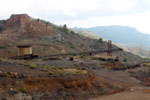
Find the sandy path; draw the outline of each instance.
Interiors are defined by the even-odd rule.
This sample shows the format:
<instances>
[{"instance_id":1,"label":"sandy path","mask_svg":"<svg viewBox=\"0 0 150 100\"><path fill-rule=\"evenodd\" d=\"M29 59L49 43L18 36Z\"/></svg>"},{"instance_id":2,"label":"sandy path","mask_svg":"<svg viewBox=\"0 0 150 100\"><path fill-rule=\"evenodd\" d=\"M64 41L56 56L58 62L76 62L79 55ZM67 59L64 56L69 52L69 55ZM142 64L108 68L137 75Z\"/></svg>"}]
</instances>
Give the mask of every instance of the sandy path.
<instances>
[{"instance_id":1,"label":"sandy path","mask_svg":"<svg viewBox=\"0 0 150 100\"><path fill-rule=\"evenodd\" d=\"M101 97L88 99L89 100L150 100L150 89L149 87L145 87L140 84L141 82L138 80L130 76L130 74L126 72L122 71L112 71L106 70L102 70L100 71L96 71L97 76L100 77L102 77L100 78L109 82L115 83L116 85L116 82L122 82L126 84L130 84L131 88L130 86L130 90L133 90L131 91L127 90L127 91L114 94L110 95L102 96ZM135 70L137 69L132 69Z\"/></svg>"},{"instance_id":2,"label":"sandy path","mask_svg":"<svg viewBox=\"0 0 150 100\"><path fill-rule=\"evenodd\" d=\"M114 83L116 84L116 82L120 82L125 84L132 85L135 87L135 86L139 86L141 82L138 80L132 77L131 77L129 73L124 71L119 71L105 70L98 70L100 71L95 71L96 76L99 78L101 79L99 80L105 80L103 81L111 82L111 84Z\"/></svg>"},{"instance_id":3,"label":"sandy path","mask_svg":"<svg viewBox=\"0 0 150 100\"><path fill-rule=\"evenodd\" d=\"M88 100L150 100L150 93L145 93L141 91L134 91L132 92L123 92L111 95L99 97L100 98L90 99Z\"/></svg>"}]
</instances>

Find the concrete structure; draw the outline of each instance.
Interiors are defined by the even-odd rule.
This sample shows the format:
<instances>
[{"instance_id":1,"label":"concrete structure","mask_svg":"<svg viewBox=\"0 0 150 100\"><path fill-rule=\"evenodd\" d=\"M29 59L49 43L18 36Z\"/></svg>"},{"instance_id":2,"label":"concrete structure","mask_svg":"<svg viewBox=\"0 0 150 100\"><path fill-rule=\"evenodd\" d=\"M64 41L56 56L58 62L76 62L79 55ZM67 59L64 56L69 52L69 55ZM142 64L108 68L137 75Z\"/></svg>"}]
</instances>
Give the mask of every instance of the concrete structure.
<instances>
[{"instance_id":1,"label":"concrete structure","mask_svg":"<svg viewBox=\"0 0 150 100\"><path fill-rule=\"evenodd\" d=\"M31 45L19 45L17 46L18 50L18 56L19 56L32 55L33 53L32 54L32 49Z\"/></svg>"}]
</instances>

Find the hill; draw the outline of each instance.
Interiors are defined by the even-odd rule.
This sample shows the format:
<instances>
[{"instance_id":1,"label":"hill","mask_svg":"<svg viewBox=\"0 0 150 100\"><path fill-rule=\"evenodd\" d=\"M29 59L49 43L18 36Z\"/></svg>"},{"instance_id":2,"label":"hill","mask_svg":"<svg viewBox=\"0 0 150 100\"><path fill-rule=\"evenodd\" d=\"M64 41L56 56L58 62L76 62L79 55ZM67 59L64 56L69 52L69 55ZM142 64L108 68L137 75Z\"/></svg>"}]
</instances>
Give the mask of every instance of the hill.
<instances>
[{"instance_id":1,"label":"hill","mask_svg":"<svg viewBox=\"0 0 150 100\"><path fill-rule=\"evenodd\" d=\"M0 20L0 25L1 29L0 34L0 50L1 56L12 56L17 55L17 50L16 45L29 44L33 45L34 53L39 55L56 54L61 53L62 50L64 52L62 53L75 52L80 52L88 50L97 50L100 44L97 43L97 40L89 38L79 35L72 31L73 30L68 29L66 25L62 26L58 26L51 23L50 22L39 19L35 19L31 17L26 14L19 14L15 15L11 15L11 17L7 20ZM86 49L83 50L84 46ZM106 45L103 45L104 49L105 48L104 46Z\"/></svg>"},{"instance_id":2,"label":"hill","mask_svg":"<svg viewBox=\"0 0 150 100\"><path fill-rule=\"evenodd\" d=\"M105 41L100 42L96 39L91 38L80 35L70 29L65 25L61 26L58 26L47 21L46 21L39 19L35 19L31 17L26 14L20 14L14 15L13 13L9 19L5 20L0 20L1 31L0 32L0 53L1 57L7 57L17 56L18 54L16 45L24 45L28 44L32 45L33 49L33 53L40 56L44 56L54 54L74 53L90 51L96 51L104 49L107 49L107 42ZM121 59L128 58L131 64L132 63L136 63L142 60L143 59L135 55L123 51L115 55L119 55ZM119 48L116 46L114 44L112 48ZM133 59L129 56L133 55Z\"/></svg>"},{"instance_id":3,"label":"hill","mask_svg":"<svg viewBox=\"0 0 150 100\"><path fill-rule=\"evenodd\" d=\"M81 35L92 38L97 39L101 38L100 37L100 36L93 32L86 30L73 30L80 35Z\"/></svg>"},{"instance_id":4,"label":"hill","mask_svg":"<svg viewBox=\"0 0 150 100\"><path fill-rule=\"evenodd\" d=\"M51 34L53 33L53 29L52 26L51 26L47 24L51 24L43 21L42 21L39 19L34 19L30 17L26 14L17 15L13 14L8 20L2 20L0 21L0 25L2 29L1 30L1 37L4 37L10 39L16 39L21 38L19 39L25 38L29 38L27 37L33 38L40 37L40 35L46 35Z\"/></svg>"},{"instance_id":5,"label":"hill","mask_svg":"<svg viewBox=\"0 0 150 100\"><path fill-rule=\"evenodd\" d=\"M142 45L148 48L149 48L150 42L150 36L149 34L145 34L141 32L140 32L135 28L130 27L126 26L120 26L115 25L111 26L100 26L88 28L73 28L76 30L88 30L93 32L103 37L104 38L112 40L114 43L125 44L135 44Z\"/></svg>"},{"instance_id":6,"label":"hill","mask_svg":"<svg viewBox=\"0 0 150 100\"><path fill-rule=\"evenodd\" d=\"M115 25L111 26L100 26L88 28L74 28L74 30L79 31L90 31L97 34L98 35L102 36L104 38L112 40L115 44L119 46L125 50L134 54L141 55L139 56L145 57L149 57L150 53L150 36L149 34L145 34L141 32L140 32L135 28L130 27L126 26L120 26Z\"/></svg>"},{"instance_id":7,"label":"hill","mask_svg":"<svg viewBox=\"0 0 150 100\"><path fill-rule=\"evenodd\" d=\"M145 58L150 57L150 51L144 47L139 45L127 45L121 44L117 44L117 46L118 46L124 49L124 50L132 53L140 56Z\"/></svg>"}]
</instances>

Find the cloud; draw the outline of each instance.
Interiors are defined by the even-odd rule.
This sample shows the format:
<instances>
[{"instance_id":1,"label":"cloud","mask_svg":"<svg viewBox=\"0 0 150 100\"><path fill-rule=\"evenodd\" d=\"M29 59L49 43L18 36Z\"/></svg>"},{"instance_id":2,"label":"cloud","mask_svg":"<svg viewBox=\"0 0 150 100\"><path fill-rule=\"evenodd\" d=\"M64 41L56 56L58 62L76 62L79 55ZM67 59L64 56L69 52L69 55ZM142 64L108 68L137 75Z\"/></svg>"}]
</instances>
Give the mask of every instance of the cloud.
<instances>
[{"instance_id":1,"label":"cloud","mask_svg":"<svg viewBox=\"0 0 150 100\"><path fill-rule=\"evenodd\" d=\"M132 10L137 4L137 0L132 1L134 0L111 0L110 4L109 2L110 9L111 7L114 11L119 12L126 12Z\"/></svg>"},{"instance_id":2,"label":"cloud","mask_svg":"<svg viewBox=\"0 0 150 100\"><path fill-rule=\"evenodd\" d=\"M102 25L126 25L135 27L142 31L146 33L150 33L150 29L148 29L149 25L150 0L1 0L0 13L0 19L4 19L7 18L12 14L22 13L26 13L33 17L38 18L44 19L54 23L63 24L67 23L70 26L80 26L84 27Z\"/></svg>"},{"instance_id":3,"label":"cloud","mask_svg":"<svg viewBox=\"0 0 150 100\"><path fill-rule=\"evenodd\" d=\"M61 22L56 22L57 24L66 23L71 27L76 27L78 24L78 27L88 27L101 26L116 25L129 26L137 28L140 31L146 33L150 33L150 28L149 30L150 22L150 11L148 11L146 12L134 14L123 16L115 16L99 17L89 18L82 20L76 20L64 22L63 21Z\"/></svg>"}]
</instances>

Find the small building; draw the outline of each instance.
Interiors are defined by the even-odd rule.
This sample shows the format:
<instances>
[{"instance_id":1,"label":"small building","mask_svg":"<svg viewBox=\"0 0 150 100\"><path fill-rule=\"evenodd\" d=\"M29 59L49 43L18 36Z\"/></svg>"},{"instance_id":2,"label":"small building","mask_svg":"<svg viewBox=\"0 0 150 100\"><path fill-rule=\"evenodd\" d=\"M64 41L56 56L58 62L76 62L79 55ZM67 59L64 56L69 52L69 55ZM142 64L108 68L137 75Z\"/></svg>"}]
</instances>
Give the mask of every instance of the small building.
<instances>
[{"instance_id":1,"label":"small building","mask_svg":"<svg viewBox=\"0 0 150 100\"><path fill-rule=\"evenodd\" d=\"M33 54L32 51L32 46L30 45L19 45L17 46L18 50L18 56L33 55L31 54Z\"/></svg>"}]
</instances>

